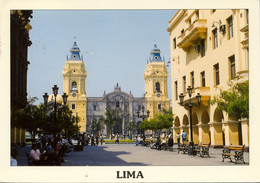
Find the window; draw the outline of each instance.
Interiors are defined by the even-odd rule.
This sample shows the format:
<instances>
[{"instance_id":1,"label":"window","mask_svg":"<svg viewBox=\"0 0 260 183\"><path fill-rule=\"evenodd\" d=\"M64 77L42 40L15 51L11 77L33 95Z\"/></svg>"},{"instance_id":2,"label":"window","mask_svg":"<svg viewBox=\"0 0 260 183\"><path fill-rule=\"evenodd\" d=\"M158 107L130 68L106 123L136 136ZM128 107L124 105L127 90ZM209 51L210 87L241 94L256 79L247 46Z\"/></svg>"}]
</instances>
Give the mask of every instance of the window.
<instances>
[{"instance_id":1,"label":"window","mask_svg":"<svg viewBox=\"0 0 260 183\"><path fill-rule=\"evenodd\" d=\"M96 111L96 105L93 105L93 110Z\"/></svg>"},{"instance_id":2,"label":"window","mask_svg":"<svg viewBox=\"0 0 260 183\"><path fill-rule=\"evenodd\" d=\"M232 79L236 76L235 61L235 56L234 55L230 57L229 57L230 71L230 79Z\"/></svg>"},{"instance_id":3,"label":"window","mask_svg":"<svg viewBox=\"0 0 260 183\"><path fill-rule=\"evenodd\" d=\"M176 80L175 83L175 100L178 100L178 84Z\"/></svg>"},{"instance_id":4,"label":"window","mask_svg":"<svg viewBox=\"0 0 260 183\"><path fill-rule=\"evenodd\" d=\"M233 36L233 22L232 15L231 17L227 19L228 27L228 37L230 40Z\"/></svg>"},{"instance_id":5,"label":"window","mask_svg":"<svg viewBox=\"0 0 260 183\"><path fill-rule=\"evenodd\" d=\"M174 38L173 41L173 49L176 49L176 38Z\"/></svg>"},{"instance_id":6,"label":"window","mask_svg":"<svg viewBox=\"0 0 260 183\"><path fill-rule=\"evenodd\" d=\"M217 9L212 9L212 15L216 10Z\"/></svg>"},{"instance_id":7,"label":"window","mask_svg":"<svg viewBox=\"0 0 260 183\"><path fill-rule=\"evenodd\" d=\"M76 109L76 105L74 104L73 103L71 107L73 110Z\"/></svg>"},{"instance_id":8,"label":"window","mask_svg":"<svg viewBox=\"0 0 260 183\"><path fill-rule=\"evenodd\" d=\"M161 110L161 104L158 104L158 110Z\"/></svg>"},{"instance_id":9,"label":"window","mask_svg":"<svg viewBox=\"0 0 260 183\"><path fill-rule=\"evenodd\" d=\"M182 35L184 33L184 29L182 29L181 32Z\"/></svg>"},{"instance_id":10,"label":"window","mask_svg":"<svg viewBox=\"0 0 260 183\"><path fill-rule=\"evenodd\" d=\"M183 92L186 92L186 76L184 76L183 79Z\"/></svg>"},{"instance_id":11,"label":"window","mask_svg":"<svg viewBox=\"0 0 260 183\"><path fill-rule=\"evenodd\" d=\"M141 105L138 105L138 110L141 110Z\"/></svg>"},{"instance_id":12,"label":"window","mask_svg":"<svg viewBox=\"0 0 260 183\"><path fill-rule=\"evenodd\" d=\"M77 90L77 84L74 80L74 82L72 82L72 90Z\"/></svg>"},{"instance_id":13,"label":"window","mask_svg":"<svg viewBox=\"0 0 260 183\"><path fill-rule=\"evenodd\" d=\"M201 56L204 57L205 55L205 39L201 40Z\"/></svg>"},{"instance_id":14,"label":"window","mask_svg":"<svg viewBox=\"0 0 260 183\"><path fill-rule=\"evenodd\" d=\"M116 102L116 107L119 107L119 101Z\"/></svg>"},{"instance_id":15,"label":"window","mask_svg":"<svg viewBox=\"0 0 260 183\"><path fill-rule=\"evenodd\" d=\"M190 73L190 80L191 88L194 88L194 71Z\"/></svg>"},{"instance_id":16,"label":"window","mask_svg":"<svg viewBox=\"0 0 260 183\"><path fill-rule=\"evenodd\" d=\"M215 82L215 85L219 85L220 84L220 80L219 75L220 77L219 72L219 64L215 64L217 65L214 65L214 74L215 78L214 76L215 80L214 84Z\"/></svg>"},{"instance_id":17,"label":"window","mask_svg":"<svg viewBox=\"0 0 260 183\"><path fill-rule=\"evenodd\" d=\"M218 42L217 33L217 29L215 29L212 31L213 39L213 47L215 50L218 46Z\"/></svg>"},{"instance_id":18,"label":"window","mask_svg":"<svg viewBox=\"0 0 260 183\"><path fill-rule=\"evenodd\" d=\"M206 86L205 79L205 71L204 71L202 72L201 73L201 86L204 87Z\"/></svg>"},{"instance_id":19,"label":"window","mask_svg":"<svg viewBox=\"0 0 260 183\"><path fill-rule=\"evenodd\" d=\"M155 89L158 94L160 91L160 83L158 82L156 82L155 87L157 89Z\"/></svg>"}]
</instances>

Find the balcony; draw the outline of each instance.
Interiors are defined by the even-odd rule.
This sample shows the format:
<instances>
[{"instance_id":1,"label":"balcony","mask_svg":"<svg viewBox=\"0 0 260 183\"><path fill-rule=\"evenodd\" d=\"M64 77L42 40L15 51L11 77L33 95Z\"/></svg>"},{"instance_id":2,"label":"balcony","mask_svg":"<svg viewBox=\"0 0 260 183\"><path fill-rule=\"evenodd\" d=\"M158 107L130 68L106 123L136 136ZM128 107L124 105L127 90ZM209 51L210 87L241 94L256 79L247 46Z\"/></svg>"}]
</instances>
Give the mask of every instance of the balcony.
<instances>
[{"instance_id":1,"label":"balcony","mask_svg":"<svg viewBox=\"0 0 260 183\"><path fill-rule=\"evenodd\" d=\"M189 28L188 28L178 37L180 40L178 47L183 49L184 51L188 51L190 46L194 46L198 44L201 39L205 39L207 35L207 20L205 19L197 19L191 24Z\"/></svg>"},{"instance_id":2,"label":"balcony","mask_svg":"<svg viewBox=\"0 0 260 183\"><path fill-rule=\"evenodd\" d=\"M210 99L210 87L196 87L192 92L191 100L193 103L197 103L197 101L196 97L197 93L200 93L201 97L201 102L200 106L209 106L208 100ZM183 93L184 97L185 95L183 103L188 103L189 101L189 97L187 93L188 92ZM189 109L188 106L185 106L186 111L187 110Z\"/></svg>"}]
</instances>

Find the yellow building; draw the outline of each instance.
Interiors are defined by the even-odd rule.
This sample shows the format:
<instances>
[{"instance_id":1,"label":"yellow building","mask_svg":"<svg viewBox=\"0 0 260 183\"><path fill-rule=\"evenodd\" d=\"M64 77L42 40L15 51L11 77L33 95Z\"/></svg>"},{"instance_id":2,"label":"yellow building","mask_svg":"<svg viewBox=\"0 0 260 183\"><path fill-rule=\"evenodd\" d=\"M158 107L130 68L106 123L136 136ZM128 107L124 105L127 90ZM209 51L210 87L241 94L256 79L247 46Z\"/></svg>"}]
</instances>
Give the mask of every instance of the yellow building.
<instances>
[{"instance_id":1,"label":"yellow building","mask_svg":"<svg viewBox=\"0 0 260 183\"><path fill-rule=\"evenodd\" d=\"M179 105L179 99L178 94L184 93L184 103L188 98L186 89L189 85L195 89L191 96L194 101L198 92L202 97L202 104L198 107L193 107L192 115L193 135L195 145L200 142L209 143L213 146L234 145L242 144L249 145L249 124L248 120L236 121L229 117L227 113L216 111L216 105L212 106L207 103L208 99L220 93L216 87L224 89L228 89L227 82L232 79L234 75L240 75L248 79L248 10L179 10L172 18L169 22L169 26L168 31L170 35L171 45L171 60L172 108L175 115L174 134L176 141L176 134L185 130L190 137L189 124L189 112L184 107Z\"/></svg>"},{"instance_id":2,"label":"yellow building","mask_svg":"<svg viewBox=\"0 0 260 183\"><path fill-rule=\"evenodd\" d=\"M154 44L154 49L150 51L150 56L149 61L146 66L145 72L143 76L145 80L145 97L147 104L147 108L150 112L149 119L153 118L157 114L163 109L169 109L170 107L170 101L168 97L168 94L167 79L169 76L167 69L166 70L165 60L161 58L160 51L160 49L158 49L156 44Z\"/></svg>"},{"instance_id":3,"label":"yellow building","mask_svg":"<svg viewBox=\"0 0 260 183\"><path fill-rule=\"evenodd\" d=\"M64 86L64 93L67 93L68 95L67 103L69 107L72 111L74 116L78 115L80 118L79 127L80 125L80 132L86 132L87 118L86 119L87 113L87 108L86 89L85 82L87 75L87 73L85 69L85 64L84 64L82 56L80 56L80 50L75 41L74 44L70 51L70 57L66 60L63 72Z\"/></svg>"}]
</instances>

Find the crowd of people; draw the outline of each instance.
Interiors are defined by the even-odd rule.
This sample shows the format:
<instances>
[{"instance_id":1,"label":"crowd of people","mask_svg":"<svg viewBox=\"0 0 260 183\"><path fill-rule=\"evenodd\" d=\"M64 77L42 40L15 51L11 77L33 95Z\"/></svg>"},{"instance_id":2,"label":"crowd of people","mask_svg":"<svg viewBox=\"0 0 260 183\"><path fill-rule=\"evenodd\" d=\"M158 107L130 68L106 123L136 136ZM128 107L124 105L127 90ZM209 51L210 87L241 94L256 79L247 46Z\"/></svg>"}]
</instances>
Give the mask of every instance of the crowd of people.
<instances>
[{"instance_id":1,"label":"crowd of people","mask_svg":"<svg viewBox=\"0 0 260 183\"><path fill-rule=\"evenodd\" d=\"M174 144L174 142L172 134L162 133L163 134L159 135L154 139L152 135L147 136L139 135L135 137L136 142L136 146L141 145L139 144L145 145L149 144L151 148L155 148L161 151L162 147L172 147ZM186 142L188 140L187 138L187 134L184 130L181 135L178 132L176 135L177 141L177 145L180 146L180 143L182 137L182 142Z\"/></svg>"},{"instance_id":2,"label":"crowd of people","mask_svg":"<svg viewBox=\"0 0 260 183\"><path fill-rule=\"evenodd\" d=\"M162 147L172 147L174 143L172 134L170 134L162 133L162 134L157 136L155 140L154 139L152 135L151 135L147 137L142 135L138 135L136 138L136 146L141 145L145 145L149 144L151 146L149 147L155 148L161 151Z\"/></svg>"},{"instance_id":3,"label":"crowd of people","mask_svg":"<svg viewBox=\"0 0 260 183\"><path fill-rule=\"evenodd\" d=\"M65 154L66 153L70 152L73 145L71 141L71 139L60 136L56 136L55 138L50 138L52 137L47 138L43 136L36 141L36 143L33 143L31 149L29 153L29 157L27 157L31 160L32 164L32 165L41 166L57 165L58 166L62 164L60 163L66 163L66 160L63 158Z\"/></svg>"}]
</instances>

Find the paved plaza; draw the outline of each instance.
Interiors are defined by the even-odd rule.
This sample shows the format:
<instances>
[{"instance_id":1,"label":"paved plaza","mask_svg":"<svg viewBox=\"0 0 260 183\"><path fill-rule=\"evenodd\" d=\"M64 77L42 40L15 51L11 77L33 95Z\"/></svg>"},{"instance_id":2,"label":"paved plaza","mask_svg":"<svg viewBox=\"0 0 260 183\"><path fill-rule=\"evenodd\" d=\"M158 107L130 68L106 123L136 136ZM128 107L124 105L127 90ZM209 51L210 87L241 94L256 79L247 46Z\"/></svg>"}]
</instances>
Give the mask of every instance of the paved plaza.
<instances>
[{"instance_id":1,"label":"paved plaza","mask_svg":"<svg viewBox=\"0 0 260 183\"><path fill-rule=\"evenodd\" d=\"M244 157L246 164L240 162L237 164L231 162L227 159L225 159L225 162L222 162L221 152L222 154L222 148L215 149L211 147L209 151L211 156L209 159L208 157L202 158L198 156L192 156L185 154L184 155L181 151L178 155L177 146L178 145L174 145L173 151L168 151L152 149L149 147L139 146L135 146L135 144L102 144L104 145L92 146L84 146L84 150L79 152L74 152L73 150L69 153L66 154L64 158L67 162L62 164L62 166L245 166L249 165L249 153L247 152L244 153ZM19 149L19 153L18 162L20 166L27 166L27 161L25 156L25 152L30 150L30 145Z\"/></svg>"}]
</instances>

